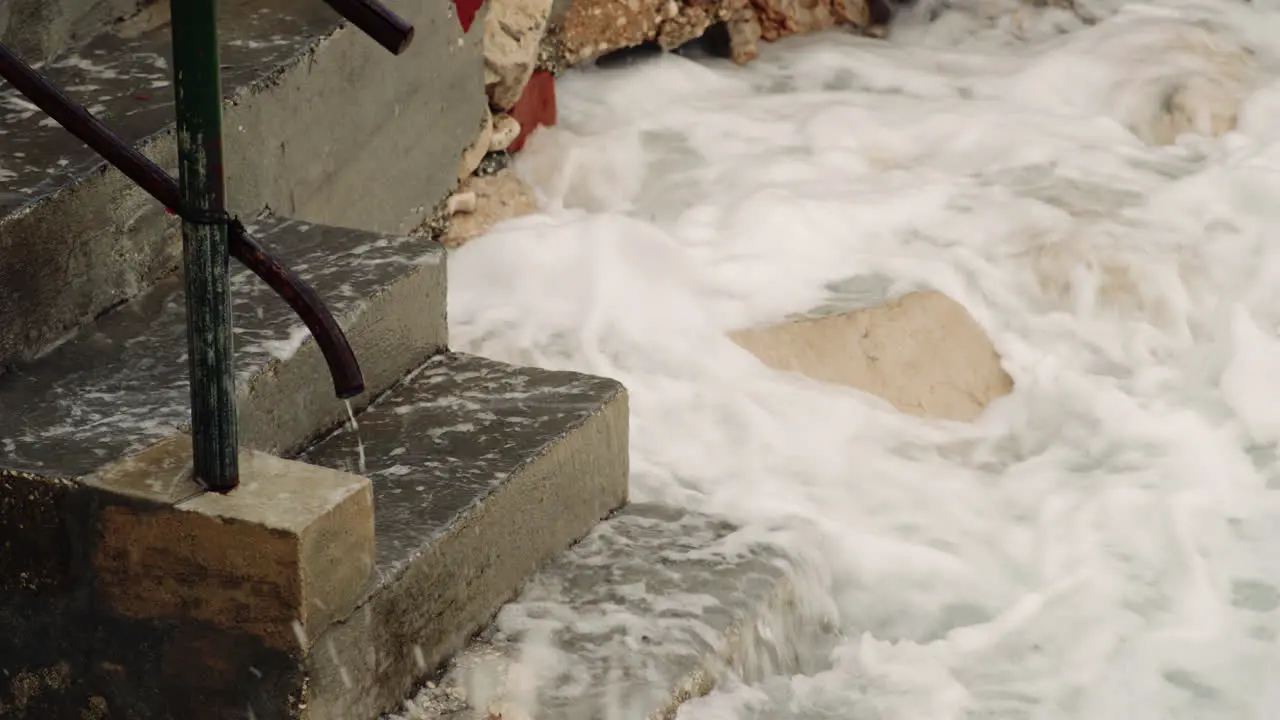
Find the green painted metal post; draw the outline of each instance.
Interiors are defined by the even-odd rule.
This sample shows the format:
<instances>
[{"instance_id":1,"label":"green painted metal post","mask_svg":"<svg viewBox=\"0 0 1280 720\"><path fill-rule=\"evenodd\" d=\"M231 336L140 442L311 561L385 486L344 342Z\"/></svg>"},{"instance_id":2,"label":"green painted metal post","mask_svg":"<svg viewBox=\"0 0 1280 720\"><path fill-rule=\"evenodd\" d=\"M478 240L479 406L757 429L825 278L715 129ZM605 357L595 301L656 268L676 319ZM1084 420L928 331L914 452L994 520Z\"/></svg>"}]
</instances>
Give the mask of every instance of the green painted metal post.
<instances>
[{"instance_id":1,"label":"green painted metal post","mask_svg":"<svg viewBox=\"0 0 1280 720\"><path fill-rule=\"evenodd\" d=\"M172 23L172 48L181 192L184 206L183 238L194 468L197 479L212 491L227 492L237 487L239 480L237 422L232 354L232 319L230 298L228 229L225 220L225 196L222 143L222 95L217 25L217 0L170 0Z\"/></svg>"}]
</instances>

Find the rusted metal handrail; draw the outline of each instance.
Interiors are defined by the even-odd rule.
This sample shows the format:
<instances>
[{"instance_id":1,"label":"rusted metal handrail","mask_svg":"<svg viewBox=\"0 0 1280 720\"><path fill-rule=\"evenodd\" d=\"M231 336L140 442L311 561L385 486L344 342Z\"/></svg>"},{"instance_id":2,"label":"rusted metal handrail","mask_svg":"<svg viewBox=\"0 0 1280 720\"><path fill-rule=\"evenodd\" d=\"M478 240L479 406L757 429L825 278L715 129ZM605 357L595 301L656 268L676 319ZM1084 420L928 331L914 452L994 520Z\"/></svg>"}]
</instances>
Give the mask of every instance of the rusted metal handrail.
<instances>
[{"instance_id":1,"label":"rusted metal handrail","mask_svg":"<svg viewBox=\"0 0 1280 720\"><path fill-rule=\"evenodd\" d=\"M377 0L323 0L353 24L393 54L399 55L407 49L414 37L414 27L396 15Z\"/></svg>"}]
</instances>

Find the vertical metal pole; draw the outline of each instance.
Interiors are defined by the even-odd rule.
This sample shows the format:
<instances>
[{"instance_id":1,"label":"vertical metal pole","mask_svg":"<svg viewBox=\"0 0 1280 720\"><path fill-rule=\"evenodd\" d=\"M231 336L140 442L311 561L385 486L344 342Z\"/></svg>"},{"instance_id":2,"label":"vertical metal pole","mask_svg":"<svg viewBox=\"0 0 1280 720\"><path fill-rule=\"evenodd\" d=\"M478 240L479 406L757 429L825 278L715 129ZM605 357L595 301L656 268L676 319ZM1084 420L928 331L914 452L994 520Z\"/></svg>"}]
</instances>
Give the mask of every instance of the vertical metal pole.
<instances>
[{"instance_id":1,"label":"vertical metal pole","mask_svg":"<svg viewBox=\"0 0 1280 720\"><path fill-rule=\"evenodd\" d=\"M184 205L183 235L194 465L196 477L210 490L227 493L239 483L237 422L232 354L232 323L229 287L229 252L227 224L217 221L225 211L222 141L222 96L217 25L217 0L170 0L172 23L172 47L181 194Z\"/></svg>"}]
</instances>

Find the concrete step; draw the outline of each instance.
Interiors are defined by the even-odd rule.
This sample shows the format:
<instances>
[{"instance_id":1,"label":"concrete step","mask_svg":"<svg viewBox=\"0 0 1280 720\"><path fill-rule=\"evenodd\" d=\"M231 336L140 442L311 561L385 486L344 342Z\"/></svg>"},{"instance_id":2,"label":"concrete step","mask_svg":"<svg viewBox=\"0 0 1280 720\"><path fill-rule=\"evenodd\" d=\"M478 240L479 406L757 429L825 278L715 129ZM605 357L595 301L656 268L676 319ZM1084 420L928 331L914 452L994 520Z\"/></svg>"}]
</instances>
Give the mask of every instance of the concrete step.
<instances>
[{"instance_id":1,"label":"concrete step","mask_svg":"<svg viewBox=\"0 0 1280 720\"><path fill-rule=\"evenodd\" d=\"M601 718L670 718L683 701L702 695L727 676L754 682L774 676L822 670L834 641L834 615L802 589L819 580L804 566L769 544L743 540L732 525L708 516L649 504L629 505L534 575L517 600L505 606L491 625L450 664L444 675L421 690L393 720L477 720L499 717L509 720L597 720Z\"/></svg>"},{"instance_id":2,"label":"concrete step","mask_svg":"<svg viewBox=\"0 0 1280 720\"><path fill-rule=\"evenodd\" d=\"M407 0L395 6L416 24L416 41L403 56L392 56L316 0L228 0L220 4L224 74L226 163L229 209L250 218L264 209L309 222L398 234L418 226L457 184L458 160L477 135L486 111L479 32L463 34L447 3ZM180 247L176 221L143 193L5 85L0 88L0 368L40 355L68 332L145 289L178 267ZM176 169L166 2L159 2L126 22L115 24L74 50L66 50L41 68L48 77L168 171ZM23 1L8 10L11 19Z\"/></svg>"},{"instance_id":3,"label":"concrete step","mask_svg":"<svg viewBox=\"0 0 1280 720\"><path fill-rule=\"evenodd\" d=\"M181 278L175 275L81 330L43 358L0 377L0 477L16 472L51 478L77 478L181 430L189 419L185 310ZM365 373L367 392L351 402L358 408L447 345L444 251L438 243L422 237L396 237L266 217L249 226L254 235L315 287L347 334ZM317 346L288 306L248 270L237 267L232 282L236 361L242 443L270 453L289 453L346 419L347 409L333 395L332 384Z\"/></svg>"},{"instance_id":4,"label":"concrete step","mask_svg":"<svg viewBox=\"0 0 1280 720\"><path fill-rule=\"evenodd\" d=\"M376 545L375 580L356 611L316 640L307 661L309 717L337 720L371 719L399 707L409 692L468 642L544 563L565 549L626 500L628 477L628 410L625 390L616 381L573 373L512 366L474 356L447 354L433 358L359 417L358 432L346 428L303 454L305 462L365 474L372 480Z\"/></svg>"}]
</instances>

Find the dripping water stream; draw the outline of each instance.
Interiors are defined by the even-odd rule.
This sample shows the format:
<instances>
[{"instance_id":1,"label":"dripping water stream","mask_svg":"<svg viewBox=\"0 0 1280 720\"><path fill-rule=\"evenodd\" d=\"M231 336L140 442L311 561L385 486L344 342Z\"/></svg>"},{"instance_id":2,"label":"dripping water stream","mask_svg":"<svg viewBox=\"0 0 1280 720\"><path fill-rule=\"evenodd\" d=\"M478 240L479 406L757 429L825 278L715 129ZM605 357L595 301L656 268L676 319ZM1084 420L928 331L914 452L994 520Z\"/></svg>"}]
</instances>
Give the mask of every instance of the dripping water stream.
<instances>
[{"instance_id":1,"label":"dripping water stream","mask_svg":"<svg viewBox=\"0 0 1280 720\"><path fill-rule=\"evenodd\" d=\"M350 401L344 401L348 417L348 426L356 441L358 457L358 472L362 475L366 475L366 455L364 445L359 433L359 425L352 407Z\"/></svg>"}]
</instances>

